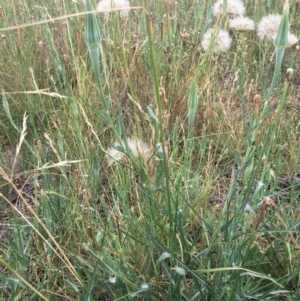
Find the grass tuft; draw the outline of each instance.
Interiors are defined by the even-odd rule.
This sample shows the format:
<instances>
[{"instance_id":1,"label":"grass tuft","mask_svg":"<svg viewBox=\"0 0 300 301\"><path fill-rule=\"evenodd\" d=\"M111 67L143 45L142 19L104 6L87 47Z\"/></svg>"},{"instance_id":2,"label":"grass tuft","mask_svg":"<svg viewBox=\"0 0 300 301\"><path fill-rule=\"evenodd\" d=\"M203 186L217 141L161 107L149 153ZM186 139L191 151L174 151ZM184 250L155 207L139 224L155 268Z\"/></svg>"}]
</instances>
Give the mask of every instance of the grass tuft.
<instances>
[{"instance_id":1,"label":"grass tuft","mask_svg":"<svg viewBox=\"0 0 300 301\"><path fill-rule=\"evenodd\" d=\"M236 30L233 24L235 1L224 1L220 11L213 1L130 1L125 3L126 13L115 3L115 7L101 12L94 11L95 1L43 1L38 5L30 0L0 2L1 45L0 76L1 100L0 121L0 300L192 300L299 300L299 197L300 193L299 162L300 147L299 136L299 42L287 49L290 30L297 35L300 25L297 15L298 1L270 1L263 5L257 1L239 1L238 7L251 23L247 31ZM252 20L257 24L268 14L282 14L276 35L262 41L253 28ZM260 27L260 37L265 29Z\"/></svg>"}]
</instances>

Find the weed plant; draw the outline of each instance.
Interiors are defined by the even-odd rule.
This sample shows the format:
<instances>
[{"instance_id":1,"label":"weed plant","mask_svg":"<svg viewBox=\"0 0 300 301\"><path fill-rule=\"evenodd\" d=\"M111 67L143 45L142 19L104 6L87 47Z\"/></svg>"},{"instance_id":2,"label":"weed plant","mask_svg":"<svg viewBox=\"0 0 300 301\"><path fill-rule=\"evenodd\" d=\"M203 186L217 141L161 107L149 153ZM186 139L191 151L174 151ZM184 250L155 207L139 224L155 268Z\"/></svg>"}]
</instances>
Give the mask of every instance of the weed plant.
<instances>
[{"instance_id":1,"label":"weed plant","mask_svg":"<svg viewBox=\"0 0 300 301\"><path fill-rule=\"evenodd\" d=\"M0 123L0 300L163 300L167 301L268 300L300 300L299 175L300 134L299 113L300 89L299 44L286 49L289 29L300 36L299 1L263 1L245 0L246 15L257 23L267 14L281 14L280 24L274 43L260 40L255 31L235 31L228 26L231 16L213 12L213 0L147 1L130 0L131 9L127 17L121 17L117 11L107 13L91 12L97 4L90 0L84 5L81 1L17 0L0 0L0 76L1 98ZM231 42L229 51L216 52L214 47L221 29L229 30ZM203 49L201 45L204 34L211 28L212 42Z\"/></svg>"}]
</instances>

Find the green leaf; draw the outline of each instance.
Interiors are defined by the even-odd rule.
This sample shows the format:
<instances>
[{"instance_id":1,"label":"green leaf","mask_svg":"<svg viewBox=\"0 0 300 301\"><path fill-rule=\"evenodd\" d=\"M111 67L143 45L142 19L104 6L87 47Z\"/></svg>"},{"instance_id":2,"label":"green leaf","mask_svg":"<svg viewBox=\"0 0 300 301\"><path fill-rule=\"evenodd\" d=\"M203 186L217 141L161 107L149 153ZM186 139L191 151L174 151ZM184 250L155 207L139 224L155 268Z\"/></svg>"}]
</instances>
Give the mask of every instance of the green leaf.
<instances>
[{"instance_id":1,"label":"green leaf","mask_svg":"<svg viewBox=\"0 0 300 301\"><path fill-rule=\"evenodd\" d=\"M174 269L176 272L177 273L182 276L185 276L186 274L185 270L184 269L177 266L177 267L174 268Z\"/></svg>"},{"instance_id":2,"label":"green leaf","mask_svg":"<svg viewBox=\"0 0 300 301\"><path fill-rule=\"evenodd\" d=\"M188 98L188 125L189 131L193 125L195 118L199 102L198 101L198 97L196 87L196 80L194 79L191 84L190 90Z\"/></svg>"},{"instance_id":3,"label":"green leaf","mask_svg":"<svg viewBox=\"0 0 300 301\"><path fill-rule=\"evenodd\" d=\"M154 112L153 111L153 110L148 104L147 109L148 111L152 119L153 118L158 125L159 122Z\"/></svg>"},{"instance_id":4,"label":"green leaf","mask_svg":"<svg viewBox=\"0 0 300 301\"><path fill-rule=\"evenodd\" d=\"M12 126L19 132L20 132L20 131L14 122L11 116L8 102L7 101L6 97L4 93L2 93L2 98L4 110Z\"/></svg>"},{"instance_id":5,"label":"green leaf","mask_svg":"<svg viewBox=\"0 0 300 301\"><path fill-rule=\"evenodd\" d=\"M158 262L161 262L165 260L166 259L171 257L171 254L168 252L163 252L160 257L159 256Z\"/></svg>"}]
</instances>

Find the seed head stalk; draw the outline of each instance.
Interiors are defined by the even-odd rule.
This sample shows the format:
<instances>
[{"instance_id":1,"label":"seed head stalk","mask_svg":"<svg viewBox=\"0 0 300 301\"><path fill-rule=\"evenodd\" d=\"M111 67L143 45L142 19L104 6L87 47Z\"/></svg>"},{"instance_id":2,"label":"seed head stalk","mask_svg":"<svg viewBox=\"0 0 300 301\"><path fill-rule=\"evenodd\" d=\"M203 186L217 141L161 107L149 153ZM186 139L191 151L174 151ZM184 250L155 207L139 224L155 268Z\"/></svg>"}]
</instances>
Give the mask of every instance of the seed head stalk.
<instances>
[{"instance_id":1,"label":"seed head stalk","mask_svg":"<svg viewBox=\"0 0 300 301\"><path fill-rule=\"evenodd\" d=\"M100 97L103 104L105 110L108 111L109 105L109 101L105 97L103 92L101 74L100 75L99 62L100 48L101 38L100 31L96 17L94 13L90 13L85 16L85 37L89 52L90 58L92 63L93 69L98 87L100 91ZM92 4L91 6L90 0L86 0L86 5L85 7L86 11L92 11L93 9Z\"/></svg>"},{"instance_id":2,"label":"seed head stalk","mask_svg":"<svg viewBox=\"0 0 300 301\"><path fill-rule=\"evenodd\" d=\"M152 64L152 70L154 81L154 86L156 102L158 110L159 130L159 140L162 146L163 152L163 156L164 160L163 161L165 173L166 183L165 182L166 188L167 204L170 229L170 233L169 237L170 239L171 263L174 262L174 244L175 238L174 234L175 234L173 222L172 207L170 188L169 181L170 183L169 174L168 159L166 149L164 146L164 140L163 127L162 108L159 90L159 82L157 68L156 63L156 59L154 45L154 32L153 25L152 21L148 15L147 24L148 32L150 48L150 53Z\"/></svg>"},{"instance_id":3,"label":"seed head stalk","mask_svg":"<svg viewBox=\"0 0 300 301\"><path fill-rule=\"evenodd\" d=\"M266 101L265 102L261 113L258 119L254 121L252 137L251 138L251 143L254 144L257 134L258 130L262 122L266 115L267 108L269 103L277 81L280 72L283 56L288 43L289 19L289 0L286 0L284 6L283 12L279 28L275 41L275 52L276 56L275 67L270 88L266 97ZM254 146L248 148L245 158L247 162L252 155Z\"/></svg>"}]
</instances>

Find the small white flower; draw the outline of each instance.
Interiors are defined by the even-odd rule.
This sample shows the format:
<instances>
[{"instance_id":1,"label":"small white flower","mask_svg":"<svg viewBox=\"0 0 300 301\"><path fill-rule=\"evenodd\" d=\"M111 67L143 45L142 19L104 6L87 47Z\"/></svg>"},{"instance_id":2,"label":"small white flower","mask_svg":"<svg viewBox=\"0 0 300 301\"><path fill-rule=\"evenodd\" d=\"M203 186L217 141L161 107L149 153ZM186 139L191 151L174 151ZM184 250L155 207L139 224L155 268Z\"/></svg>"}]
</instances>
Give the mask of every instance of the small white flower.
<instances>
[{"instance_id":1,"label":"small white flower","mask_svg":"<svg viewBox=\"0 0 300 301\"><path fill-rule=\"evenodd\" d=\"M254 30L255 28L255 24L253 20L248 17L239 16L233 19L229 20L229 28L231 28L240 31Z\"/></svg>"},{"instance_id":2,"label":"small white flower","mask_svg":"<svg viewBox=\"0 0 300 301\"><path fill-rule=\"evenodd\" d=\"M151 154L151 149L147 144L140 140L136 138L127 138L127 140L126 140L128 148L131 152L133 157L136 158L141 158L145 161L146 161L150 158ZM126 144L124 140L122 140L121 143L115 142L111 148L107 149L107 154L108 164L109 166L116 161L118 161L122 160L125 156L125 154L117 149L118 148L122 148L126 153Z\"/></svg>"},{"instance_id":3,"label":"small white flower","mask_svg":"<svg viewBox=\"0 0 300 301\"><path fill-rule=\"evenodd\" d=\"M226 10L227 14L240 15L240 16L244 15L245 11L245 8L244 3L240 0L227 0L227 8ZM219 0L214 4L213 9L213 13L215 16L223 12L223 0Z\"/></svg>"},{"instance_id":4,"label":"small white flower","mask_svg":"<svg viewBox=\"0 0 300 301\"><path fill-rule=\"evenodd\" d=\"M129 9L130 5L128 0L103 0L99 2L97 6L97 10L101 12L102 11L105 13L109 13L108 10L116 8L120 9L122 8L124 9L120 10L120 17L127 17L129 12Z\"/></svg>"},{"instance_id":5,"label":"small white flower","mask_svg":"<svg viewBox=\"0 0 300 301\"><path fill-rule=\"evenodd\" d=\"M215 52L225 52L229 50L232 42L232 39L228 31L221 29L219 31L213 30L215 29L209 28L206 33L203 35L201 44L204 50L207 50L209 47L211 43L212 45L212 50Z\"/></svg>"},{"instance_id":6,"label":"small white flower","mask_svg":"<svg viewBox=\"0 0 300 301\"><path fill-rule=\"evenodd\" d=\"M271 14L262 18L262 20L258 23L257 28L257 33L258 37L262 40L272 40L277 33L278 31L281 19L281 15L277 14Z\"/></svg>"}]
</instances>

